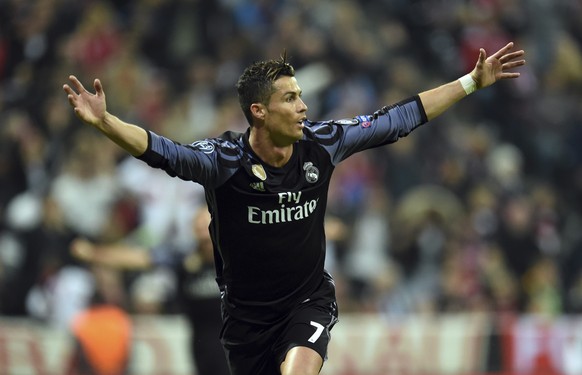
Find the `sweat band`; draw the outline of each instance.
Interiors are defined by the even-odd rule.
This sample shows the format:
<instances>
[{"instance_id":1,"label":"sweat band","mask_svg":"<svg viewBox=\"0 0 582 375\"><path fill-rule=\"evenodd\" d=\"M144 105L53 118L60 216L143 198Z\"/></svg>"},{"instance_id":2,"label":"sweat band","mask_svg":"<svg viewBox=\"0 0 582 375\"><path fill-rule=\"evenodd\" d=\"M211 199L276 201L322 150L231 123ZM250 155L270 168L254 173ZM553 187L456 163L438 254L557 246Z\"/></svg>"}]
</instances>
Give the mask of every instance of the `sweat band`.
<instances>
[{"instance_id":1,"label":"sweat band","mask_svg":"<svg viewBox=\"0 0 582 375\"><path fill-rule=\"evenodd\" d=\"M458 79L467 95L471 94L472 93L477 90L477 87L475 82L470 74L467 74Z\"/></svg>"}]
</instances>

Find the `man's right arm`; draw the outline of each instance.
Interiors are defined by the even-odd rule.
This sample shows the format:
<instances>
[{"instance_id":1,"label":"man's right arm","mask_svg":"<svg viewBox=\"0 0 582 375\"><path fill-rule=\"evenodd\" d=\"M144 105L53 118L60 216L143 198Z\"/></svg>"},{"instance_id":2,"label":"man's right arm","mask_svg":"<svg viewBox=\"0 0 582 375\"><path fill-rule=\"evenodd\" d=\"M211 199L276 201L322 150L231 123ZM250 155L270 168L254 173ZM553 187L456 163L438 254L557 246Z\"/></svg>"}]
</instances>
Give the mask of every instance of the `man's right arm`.
<instances>
[{"instance_id":1,"label":"man's right arm","mask_svg":"<svg viewBox=\"0 0 582 375\"><path fill-rule=\"evenodd\" d=\"M106 113L101 123L95 127L110 139L133 156L140 156L146 151L148 144L148 136L146 130L138 126L122 121L117 117L108 113Z\"/></svg>"},{"instance_id":2,"label":"man's right arm","mask_svg":"<svg viewBox=\"0 0 582 375\"><path fill-rule=\"evenodd\" d=\"M67 93L67 97L77 117L86 123L92 126L101 132L114 142L133 156L140 156L146 151L148 144L148 137L147 133L144 129L132 124L126 123L115 116L107 112L105 92L99 79L95 79L93 85L95 90L94 94L88 91L75 76L70 75L69 78L71 85L67 84L63 85L63 90Z\"/></svg>"}]
</instances>

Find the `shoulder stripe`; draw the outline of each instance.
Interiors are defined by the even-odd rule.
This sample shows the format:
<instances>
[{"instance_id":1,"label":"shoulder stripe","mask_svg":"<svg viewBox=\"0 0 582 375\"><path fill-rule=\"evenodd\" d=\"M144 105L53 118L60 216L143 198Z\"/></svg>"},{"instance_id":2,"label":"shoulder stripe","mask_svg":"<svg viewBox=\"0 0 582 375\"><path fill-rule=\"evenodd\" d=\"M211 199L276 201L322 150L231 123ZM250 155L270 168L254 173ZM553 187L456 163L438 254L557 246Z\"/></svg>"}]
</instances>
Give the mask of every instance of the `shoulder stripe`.
<instances>
[{"instance_id":1,"label":"shoulder stripe","mask_svg":"<svg viewBox=\"0 0 582 375\"><path fill-rule=\"evenodd\" d=\"M342 127L332 123L326 122L324 123L314 123L308 129L312 139L324 146L330 146L338 142L341 137L343 133Z\"/></svg>"}]
</instances>

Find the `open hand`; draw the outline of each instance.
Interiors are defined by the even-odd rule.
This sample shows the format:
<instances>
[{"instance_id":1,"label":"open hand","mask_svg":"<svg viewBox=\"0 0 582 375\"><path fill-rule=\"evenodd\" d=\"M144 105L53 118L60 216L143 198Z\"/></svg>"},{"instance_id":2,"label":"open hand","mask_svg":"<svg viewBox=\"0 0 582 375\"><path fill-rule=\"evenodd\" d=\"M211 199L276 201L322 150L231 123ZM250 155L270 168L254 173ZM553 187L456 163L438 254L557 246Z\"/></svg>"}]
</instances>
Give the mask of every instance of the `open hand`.
<instances>
[{"instance_id":1,"label":"open hand","mask_svg":"<svg viewBox=\"0 0 582 375\"><path fill-rule=\"evenodd\" d=\"M68 77L72 85L64 84L62 89L68 94L67 97L70 104L73 108L76 115L83 121L94 126L98 126L104 119L106 112L106 105L105 94L101 83L99 79L94 79L94 84L95 94L88 91L85 88L75 76L72 75Z\"/></svg>"},{"instance_id":2,"label":"open hand","mask_svg":"<svg viewBox=\"0 0 582 375\"><path fill-rule=\"evenodd\" d=\"M483 88L491 85L499 80L506 79L516 78L520 76L520 72L511 72L508 70L524 65L526 61L522 58L525 54L524 50L512 51L515 43L511 42L487 58L485 50L481 47L479 57L475 67L471 73L470 73L478 88Z\"/></svg>"}]
</instances>

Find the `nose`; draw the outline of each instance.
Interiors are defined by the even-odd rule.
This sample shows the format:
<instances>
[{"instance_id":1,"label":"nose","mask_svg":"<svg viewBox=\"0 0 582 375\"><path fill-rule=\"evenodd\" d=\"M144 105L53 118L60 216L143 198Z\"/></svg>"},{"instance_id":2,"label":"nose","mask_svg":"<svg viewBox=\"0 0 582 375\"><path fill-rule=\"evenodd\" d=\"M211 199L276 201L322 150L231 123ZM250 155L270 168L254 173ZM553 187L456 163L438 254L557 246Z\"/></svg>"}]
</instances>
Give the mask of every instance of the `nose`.
<instances>
[{"instance_id":1,"label":"nose","mask_svg":"<svg viewBox=\"0 0 582 375\"><path fill-rule=\"evenodd\" d=\"M305 112L309 109L308 108L304 101L300 98L299 99L299 112Z\"/></svg>"}]
</instances>

